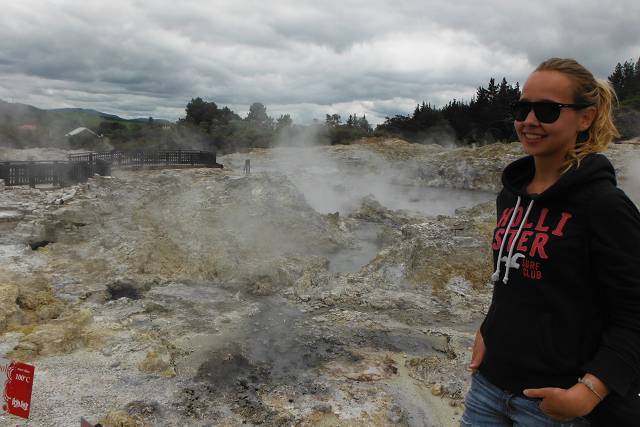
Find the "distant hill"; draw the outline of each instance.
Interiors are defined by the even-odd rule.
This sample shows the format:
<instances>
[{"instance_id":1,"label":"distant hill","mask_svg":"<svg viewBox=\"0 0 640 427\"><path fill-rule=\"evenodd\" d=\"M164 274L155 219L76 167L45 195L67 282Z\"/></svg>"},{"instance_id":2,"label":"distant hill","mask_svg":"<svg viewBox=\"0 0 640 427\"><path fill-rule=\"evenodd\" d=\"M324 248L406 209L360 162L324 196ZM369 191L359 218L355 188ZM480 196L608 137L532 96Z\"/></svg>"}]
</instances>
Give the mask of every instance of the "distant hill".
<instances>
[{"instance_id":1,"label":"distant hill","mask_svg":"<svg viewBox=\"0 0 640 427\"><path fill-rule=\"evenodd\" d=\"M79 112L97 116L103 118L119 120L125 120L116 115L105 113L95 110L91 109L75 108L61 108L57 109L46 110L48 111L53 112L71 113L75 113Z\"/></svg>"},{"instance_id":2,"label":"distant hill","mask_svg":"<svg viewBox=\"0 0 640 427\"><path fill-rule=\"evenodd\" d=\"M89 127L96 126L103 120L120 122L141 123L148 123L149 117L129 119L125 119L113 114L101 112L93 109L75 108L62 108L45 110L30 105L18 103L9 103L0 99L0 125L7 125L9 124L18 126L28 124L38 124L33 122L38 122L47 121L47 116L58 118L67 118L73 121L81 121L81 126ZM153 118L154 123L164 123L168 124L173 122L167 120Z\"/></svg>"},{"instance_id":3,"label":"distant hill","mask_svg":"<svg viewBox=\"0 0 640 427\"><path fill-rule=\"evenodd\" d=\"M47 113L45 111L29 105L18 103L10 103L0 100L0 125L10 124L21 125L34 121L41 121Z\"/></svg>"},{"instance_id":4,"label":"distant hill","mask_svg":"<svg viewBox=\"0 0 640 427\"><path fill-rule=\"evenodd\" d=\"M75 113L82 113L90 115L94 115L101 118L114 120L117 121L124 121L140 123L144 123L148 122L149 118L143 118L125 119L113 114L106 113L98 111L93 109L71 108L62 108L58 109L46 110L52 112ZM154 117L153 121L157 123L172 123L171 121L163 119L155 119Z\"/></svg>"},{"instance_id":5,"label":"distant hill","mask_svg":"<svg viewBox=\"0 0 640 427\"><path fill-rule=\"evenodd\" d=\"M29 105L18 103L10 103L0 99L0 146L26 147L43 146L62 146L68 143L64 135L79 127L85 127L98 134L103 134L115 141L124 141L142 137L145 133L144 129L150 128L149 118L124 119L116 115L102 112L93 109L73 108L68 108L45 110ZM158 125L171 124L170 120L154 119L152 125Z\"/></svg>"}]
</instances>

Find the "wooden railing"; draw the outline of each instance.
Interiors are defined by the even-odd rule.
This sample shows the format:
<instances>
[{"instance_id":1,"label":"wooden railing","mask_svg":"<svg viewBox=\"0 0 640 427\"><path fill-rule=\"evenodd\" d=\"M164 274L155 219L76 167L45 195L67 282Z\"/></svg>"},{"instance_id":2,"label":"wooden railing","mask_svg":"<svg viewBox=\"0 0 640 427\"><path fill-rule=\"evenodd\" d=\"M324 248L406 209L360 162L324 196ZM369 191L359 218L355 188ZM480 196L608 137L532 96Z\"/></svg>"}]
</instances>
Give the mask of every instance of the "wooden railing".
<instances>
[{"instance_id":1,"label":"wooden railing","mask_svg":"<svg viewBox=\"0 0 640 427\"><path fill-rule=\"evenodd\" d=\"M188 150L177 150L175 151L125 151L93 152L68 155L69 161L85 161L93 164L98 160L102 160L110 163L113 168L135 168L176 166L199 167L223 167L216 162L216 154L212 152Z\"/></svg>"},{"instance_id":2,"label":"wooden railing","mask_svg":"<svg viewBox=\"0 0 640 427\"><path fill-rule=\"evenodd\" d=\"M221 164L216 163L216 154L212 152L179 150L175 151L92 152L69 155L67 161L20 161L0 162L0 179L4 180L6 186L28 185L32 187L42 184L58 186L66 186L86 181L90 177L96 174L104 176L110 174L112 168L123 169L170 167L214 167L223 168Z\"/></svg>"},{"instance_id":3,"label":"wooden railing","mask_svg":"<svg viewBox=\"0 0 640 427\"><path fill-rule=\"evenodd\" d=\"M89 166L86 162L50 161L14 161L0 163L0 179L3 179L6 186L14 186L27 185L34 187L40 184L45 184L57 186L66 186L85 181L92 175Z\"/></svg>"}]
</instances>

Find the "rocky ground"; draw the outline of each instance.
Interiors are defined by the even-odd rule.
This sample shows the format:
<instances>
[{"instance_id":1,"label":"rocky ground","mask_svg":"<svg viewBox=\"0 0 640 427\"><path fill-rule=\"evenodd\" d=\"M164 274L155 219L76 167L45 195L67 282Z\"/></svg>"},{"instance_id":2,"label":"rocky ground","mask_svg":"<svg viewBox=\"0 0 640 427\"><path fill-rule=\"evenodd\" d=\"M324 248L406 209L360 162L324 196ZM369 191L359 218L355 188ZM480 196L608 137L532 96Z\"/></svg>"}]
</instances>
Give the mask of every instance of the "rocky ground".
<instances>
[{"instance_id":1,"label":"rocky ground","mask_svg":"<svg viewBox=\"0 0 640 427\"><path fill-rule=\"evenodd\" d=\"M1 415L0 425L76 426L81 416L104 426L225 426L248 425L343 426L457 426L469 377L466 370L474 333L491 299L489 238L495 219L493 200L502 167L522 154L517 144L458 149L409 144L398 140L369 140L357 145L309 149L283 148L220 157L225 169L156 170L120 172L65 189L7 188L0 192L0 355L32 363L37 367L29 422ZM628 192L635 196L638 186L634 145L613 146L610 155ZM242 174L244 159L251 158L252 174Z\"/></svg>"}]
</instances>

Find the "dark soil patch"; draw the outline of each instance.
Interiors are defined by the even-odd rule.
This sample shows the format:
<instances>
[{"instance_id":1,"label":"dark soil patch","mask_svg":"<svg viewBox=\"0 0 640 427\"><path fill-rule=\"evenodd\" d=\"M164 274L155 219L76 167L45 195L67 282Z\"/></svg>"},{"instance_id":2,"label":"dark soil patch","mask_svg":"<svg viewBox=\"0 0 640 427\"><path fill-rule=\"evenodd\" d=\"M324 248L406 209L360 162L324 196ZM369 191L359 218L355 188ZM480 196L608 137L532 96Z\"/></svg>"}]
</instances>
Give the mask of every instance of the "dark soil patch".
<instances>
[{"instance_id":1,"label":"dark soil patch","mask_svg":"<svg viewBox=\"0 0 640 427\"><path fill-rule=\"evenodd\" d=\"M108 296L108 300L116 300L124 297L135 300L142 298L143 294L142 289L134 283L126 281L118 281L113 283L112 283L107 286Z\"/></svg>"},{"instance_id":2,"label":"dark soil patch","mask_svg":"<svg viewBox=\"0 0 640 427\"><path fill-rule=\"evenodd\" d=\"M43 241L39 241L31 242L29 244L30 248L35 251L42 247L46 247L47 245L51 243L56 243L51 241L45 240L41 240Z\"/></svg>"}]
</instances>

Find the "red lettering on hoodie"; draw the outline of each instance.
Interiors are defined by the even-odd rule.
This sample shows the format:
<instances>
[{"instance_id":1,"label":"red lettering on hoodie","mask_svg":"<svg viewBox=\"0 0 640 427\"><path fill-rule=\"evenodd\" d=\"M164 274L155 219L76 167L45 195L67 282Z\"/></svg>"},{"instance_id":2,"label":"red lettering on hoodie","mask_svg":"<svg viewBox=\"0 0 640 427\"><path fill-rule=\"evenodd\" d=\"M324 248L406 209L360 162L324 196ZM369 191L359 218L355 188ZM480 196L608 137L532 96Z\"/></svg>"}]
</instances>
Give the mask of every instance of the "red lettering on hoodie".
<instances>
[{"instance_id":1,"label":"red lettering on hoodie","mask_svg":"<svg viewBox=\"0 0 640 427\"><path fill-rule=\"evenodd\" d=\"M561 218L556 227L552 232L552 234L559 237L563 236L563 230L567 222L571 217L572 219L572 214L567 213L563 212L561 216Z\"/></svg>"},{"instance_id":2,"label":"red lettering on hoodie","mask_svg":"<svg viewBox=\"0 0 640 427\"><path fill-rule=\"evenodd\" d=\"M529 255L533 257L538 253L541 259L548 259L548 256L545 251L544 248L549 239L549 236L545 234L537 234L535 237L530 250Z\"/></svg>"},{"instance_id":3,"label":"red lettering on hoodie","mask_svg":"<svg viewBox=\"0 0 640 427\"><path fill-rule=\"evenodd\" d=\"M527 218L527 222L525 222L524 227L526 229L531 229L533 227L533 223L529 222L528 223L529 218Z\"/></svg>"},{"instance_id":4,"label":"red lettering on hoodie","mask_svg":"<svg viewBox=\"0 0 640 427\"><path fill-rule=\"evenodd\" d=\"M547 208L543 208L540 213L537 224L535 228L535 231L540 232L544 232L548 231L549 227L544 225L544 222L549 211L549 209Z\"/></svg>"},{"instance_id":5,"label":"red lettering on hoodie","mask_svg":"<svg viewBox=\"0 0 640 427\"><path fill-rule=\"evenodd\" d=\"M493 244L492 247L493 250L499 250L500 247L502 243L502 236L504 235L505 229L498 229L495 234L495 239Z\"/></svg>"},{"instance_id":6,"label":"red lettering on hoodie","mask_svg":"<svg viewBox=\"0 0 640 427\"><path fill-rule=\"evenodd\" d=\"M525 252L527 251L527 247L525 245L527 242L528 238L532 236L535 233L532 231L523 231L518 241L516 248L518 251Z\"/></svg>"},{"instance_id":7,"label":"red lettering on hoodie","mask_svg":"<svg viewBox=\"0 0 640 427\"><path fill-rule=\"evenodd\" d=\"M512 227L517 227L519 226L523 216L523 207L521 206L517 208L516 215L513 222Z\"/></svg>"},{"instance_id":8,"label":"red lettering on hoodie","mask_svg":"<svg viewBox=\"0 0 640 427\"><path fill-rule=\"evenodd\" d=\"M508 208L503 211L503 212L497 224L497 227L504 227L507 225L513 211L513 208Z\"/></svg>"}]
</instances>

